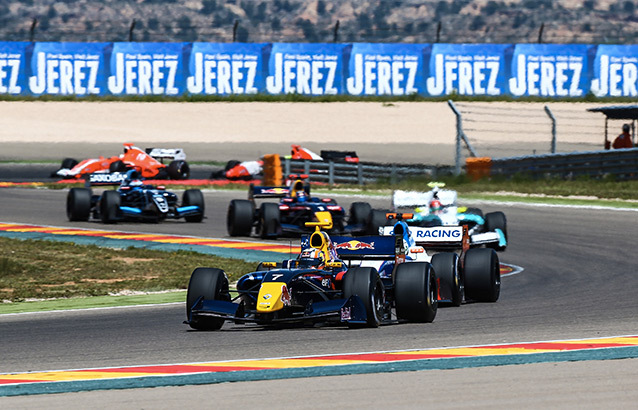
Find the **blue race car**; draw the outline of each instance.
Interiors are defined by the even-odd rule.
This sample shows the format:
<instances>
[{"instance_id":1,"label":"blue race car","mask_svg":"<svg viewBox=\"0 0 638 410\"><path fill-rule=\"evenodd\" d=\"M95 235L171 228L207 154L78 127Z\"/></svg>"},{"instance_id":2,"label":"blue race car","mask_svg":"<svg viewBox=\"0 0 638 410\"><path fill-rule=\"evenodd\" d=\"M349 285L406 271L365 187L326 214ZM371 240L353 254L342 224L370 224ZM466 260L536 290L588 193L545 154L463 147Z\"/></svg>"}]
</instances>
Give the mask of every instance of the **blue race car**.
<instances>
[{"instance_id":1,"label":"blue race car","mask_svg":"<svg viewBox=\"0 0 638 410\"><path fill-rule=\"evenodd\" d=\"M319 198L310 196L310 186L301 179L297 179L288 186L255 186L251 185L248 200L235 199L230 202L227 215L227 229L230 236L250 236L254 229L262 238L274 238L284 235L296 235L313 232L304 223L309 222L328 222L326 230L333 234L376 234L379 228L385 224L385 212L371 208L370 204L365 202L356 202L351 205L349 215L346 220L346 211L331 198ZM270 202L263 202L257 207L255 198L276 198L280 199L278 203Z\"/></svg>"},{"instance_id":2,"label":"blue race car","mask_svg":"<svg viewBox=\"0 0 638 410\"><path fill-rule=\"evenodd\" d=\"M183 218L188 222L201 222L204 217L205 206L203 195L199 189L189 189L183 193L181 207L178 203L178 196L174 193L166 191L163 186L144 185L137 170L131 170L126 173L98 174L91 174L87 188L73 188L68 192L66 209L69 221L87 221L91 217L106 223L114 223L125 220L156 222L166 219L176 219ZM98 195L94 195L90 187L97 185L120 185L116 190L107 190Z\"/></svg>"}]
</instances>

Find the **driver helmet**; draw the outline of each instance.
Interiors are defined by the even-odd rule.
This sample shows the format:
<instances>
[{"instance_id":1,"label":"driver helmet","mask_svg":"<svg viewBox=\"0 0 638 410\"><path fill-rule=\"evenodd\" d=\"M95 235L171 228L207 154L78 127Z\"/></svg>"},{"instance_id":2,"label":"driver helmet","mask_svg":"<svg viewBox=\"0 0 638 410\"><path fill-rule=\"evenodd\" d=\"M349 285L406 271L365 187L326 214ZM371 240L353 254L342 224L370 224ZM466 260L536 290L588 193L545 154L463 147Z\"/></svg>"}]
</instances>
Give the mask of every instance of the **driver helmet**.
<instances>
[{"instance_id":1,"label":"driver helmet","mask_svg":"<svg viewBox=\"0 0 638 410\"><path fill-rule=\"evenodd\" d=\"M624 124L622 128L622 129L624 133L628 133L630 130L630 125L628 124Z\"/></svg>"},{"instance_id":2,"label":"driver helmet","mask_svg":"<svg viewBox=\"0 0 638 410\"><path fill-rule=\"evenodd\" d=\"M129 170L127 173L126 180L127 184L131 186L139 186L143 184L141 180L141 176L140 172L134 169L133 170Z\"/></svg>"},{"instance_id":3,"label":"driver helmet","mask_svg":"<svg viewBox=\"0 0 638 410\"><path fill-rule=\"evenodd\" d=\"M308 196L303 190L297 192L297 201L300 202L306 202L308 198Z\"/></svg>"},{"instance_id":4,"label":"driver helmet","mask_svg":"<svg viewBox=\"0 0 638 410\"><path fill-rule=\"evenodd\" d=\"M442 209L442 205L439 199L433 199L430 203L430 212L433 214L437 214L441 213Z\"/></svg>"},{"instance_id":5,"label":"driver helmet","mask_svg":"<svg viewBox=\"0 0 638 410\"><path fill-rule=\"evenodd\" d=\"M304 258L315 259L316 263L315 267L318 268L322 268L325 266L326 260L326 256L325 254L322 250L314 248L316 249L311 249L305 252L304 252L303 256Z\"/></svg>"}]
</instances>

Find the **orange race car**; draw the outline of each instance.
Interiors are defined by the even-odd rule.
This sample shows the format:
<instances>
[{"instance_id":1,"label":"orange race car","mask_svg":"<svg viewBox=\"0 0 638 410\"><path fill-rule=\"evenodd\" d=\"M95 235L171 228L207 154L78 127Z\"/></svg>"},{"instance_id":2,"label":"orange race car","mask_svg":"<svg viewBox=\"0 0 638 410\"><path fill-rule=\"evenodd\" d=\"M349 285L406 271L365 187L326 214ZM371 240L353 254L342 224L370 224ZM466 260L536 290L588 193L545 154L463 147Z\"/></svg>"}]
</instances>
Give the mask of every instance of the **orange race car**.
<instances>
[{"instance_id":1,"label":"orange race car","mask_svg":"<svg viewBox=\"0 0 638 410\"><path fill-rule=\"evenodd\" d=\"M80 162L71 158L67 158L62 161L61 168L52 174L53 177L62 177L66 179L74 178L81 179L93 173L102 173L125 172L131 169L138 170L144 179L169 179L180 180L189 179L190 169L188 164L185 160L186 156L182 149L171 149L149 148L143 150L130 143L125 143L123 154L108 158L102 157L84 160ZM168 166L162 162L166 159L172 159Z\"/></svg>"}]
</instances>

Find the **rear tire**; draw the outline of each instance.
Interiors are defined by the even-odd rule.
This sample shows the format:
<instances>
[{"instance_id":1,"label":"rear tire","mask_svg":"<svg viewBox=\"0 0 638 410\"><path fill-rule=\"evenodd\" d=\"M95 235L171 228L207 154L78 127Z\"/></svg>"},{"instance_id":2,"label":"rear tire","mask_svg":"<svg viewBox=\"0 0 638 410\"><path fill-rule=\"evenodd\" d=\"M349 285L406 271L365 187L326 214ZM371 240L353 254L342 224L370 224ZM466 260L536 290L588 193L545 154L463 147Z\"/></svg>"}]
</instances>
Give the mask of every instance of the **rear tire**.
<instances>
[{"instance_id":1,"label":"rear tire","mask_svg":"<svg viewBox=\"0 0 638 410\"><path fill-rule=\"evenodd\" d=\"M385 211L373 209L371 210L369 218L367 222L366 233L368 235L379 235L379 228L385 226L387 220Z\"/></svg>"},{"instance_id":2,"label":"rear tire","mask_svg":"<svg viewBox=\"0 0 638 410\"><path fill-rule=\"evenodd\" d=\"M458 266L458 255L453 252L435 254L432 258L431 263L436 276L440 281L441 287L445 287L445 296L449 295L452 306L460 306L463 300L464 286Z\"/></svg>"},{"instance_id":3,"label":"rear tire","mask_svg":"<svg viewBox=\"0 0 638 410\"><path fill-rule=\"evenodd\" d=\"M508 237L507 230L507 223L505 215L503 212L498 211L496 212L488 213L485 217L485 231L491 232L497 230L495 229L500 229L503 233L507 242ZM504 251L506 248L506 246L500 246L496 243L487 245L490 247L498 251Z\"/></svg>"},{"instance_id":4,"label":"rear tire","mask_svg":"<svg viewBox=\"0 0 638 410\"><path fill-rule=\"evenodd\" d=\"M62 161L61 165L61 169L71 169L75 167L78 163L78 161L73 158L66 158Z\"/></svg>"},{"instance_id":5,"label":"rear tire","mask_svg":"<svg viewBox=\"0 0 638 410\"><path fill-rule=\"evenodd\" d=\"M114 223L118 220L120 215L120 211L121 197L117 191L105 191L102 195L99 203L100 209L100 217L103 223L108 223L106 224Z\"/></svg>"},{"instance_id":6,"label":"rear tire","mask_svg":"<svg viewBox=\"0 0 638 410\"><path fill-rule=\"evenodd\" d=\"M260 210L260 236L262 239L271 238L277 238L280 224L280 212L278 204L272 203L262 203Z\"/></svg>"},{"instance_id":7,"label":"rear tire","mask_svg":"<svg viewBox=\"0 0 638 410\"><path fill-rule=\"evenodd\" d=\"M211 317L201 317L191 321L191 314L192 308L196 301L201 297L207 300L218 300L231 301L228 284L228 280L224 271L214 268L196 268L191 275L188 287L186 305L187 319L191 328L198 330L219 330L224 323L224 319Z\"/></svg>"},{"instance_id":8,"label":"rear tire","mask_svg":"<svg viewBox=\"0 0 638 410\"><path fill-rule=\"evenodd\" d=\"M174 180L185 180L189 178L190 174L190 168L187 162L182 160L177 160L179 161L174 161L170 162L167 168L167 172L169 177Z\"/></svg>"},{"instance_id":9,"label":"rear tire","mask_svg":"<svg viewBox=\"0 0 638 410\"><path fill-rule=\"evenodd\" d=\"M110 173L121 172L126 172L127 168L123 161L119 160L110 163L109 166L109 171Z\"/></svg>"},{"instance_id":10,"label":"rear tire","mask_svg":"<svg viewBox=\"0 0 638 410\"><path fill-rule=\"evenodd\" d=\"M363 202L355 202L351 204L349 215L349 225L361 225L366 226L370 217L372 209L369 203Z\"/></svg>"},{"instance_id":11,"label":"rear tire","mask_svg":"<svg viewBox=\"0 0 638 410\"><path fill-rule=\"evenodd\" d=\"M500 265L498 256L493 249L485 248L475 248L470 250L466 253L464 267L465 291L467 298L479 302L495 302L499 299L501 282L500 271Z\"/></svg>"},{"instance_id":12,"label":"rear tire","mask_svg":"<svg viewBox=\"0 0 638 410\"><path fill-rule=\"evenodd\" d=\"M67 205L66 210L68 219L71 221L86 221L89 219L91 206L91 190L86 188L71 188L67 196Z\"/></svg>"},{"instance_id":13,"label":"rear tire","mask_svg":"<svg viewBox=\"0 0 638 410\"><path fill-rule=\"evenodd\" d=\"M365 306L366 312L366 325L369 327L378 327L383 317L385 302L385 293L382 282L376 269L369 267L355 267L348 270L343 280L343 288L344 298L349 298L355 295L359 297Z\"/></svg>"},{"instance_id":14,"label":"rear tire","mask_svg":"<svg viewBox=\"0 0 638 410\"><path fill-rule=\"evenodd\" d=\"M248 200L243 200L235 199L230 202L227 213L227 231L230 236L250 236L252 229L254 217L254 207L252 202Z\"/></svg>"},{"instance_id":15,"label":"rear tire","mask_svg":"<svg viewBox=\"0 0 638 410\"><path fill-rule=\"evenodd\" d=\"M431 264L426 262L411 262L398 265L395 270L395 300L397 318L413 322L428 323L434 321L438 307L436 278Z\"/></svg>"},{"instance_id":16,"label":"rear tire","mask_svg":"<svg viewBox=\"0 0 638 410\"><path fill-rule=\"evenodd\" d=\"M198 189L189 189L184 192L182 202L184 206L198 206L202 212L196 215L186 216L185 219L188 222L202 222L204 215L205 208L204 199L202 192Z\"/></svg>"}]
</instances>

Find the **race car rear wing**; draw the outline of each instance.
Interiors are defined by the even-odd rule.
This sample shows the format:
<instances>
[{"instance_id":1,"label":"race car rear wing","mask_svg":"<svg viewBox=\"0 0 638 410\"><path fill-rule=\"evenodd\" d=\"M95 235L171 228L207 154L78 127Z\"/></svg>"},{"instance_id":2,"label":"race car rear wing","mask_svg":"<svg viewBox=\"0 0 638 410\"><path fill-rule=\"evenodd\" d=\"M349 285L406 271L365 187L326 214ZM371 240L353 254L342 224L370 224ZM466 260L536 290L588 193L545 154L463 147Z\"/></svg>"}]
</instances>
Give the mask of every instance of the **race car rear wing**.
<instances>
[{"instance_id":1,"label":"race car rear wing","mask_svg":"<svg viewBox=\"0 0 638 410\"><path fill-rule=\"evenodd\" d=\"M339 258L345 260L391 260L395 258L395 238L391 236L364 236L354 238L350 236L337 236L331 235L330 238ZM308 235L303 235L301 241L301 248L302 252L311 248Z\"/></svg>"},{"instance_id":2,"label":"race car rear wing","mask_svg":"<svg viewBox=\"0 0 638 410\"><path fill-rule=\"evenodd\" d=\"M148 155L156 159L161 160L165 159L178 160L185 160L186 156L185 152L180 148L167 149L161 148L146 148L145 151Z\"/></svg>"},{"instance_id":3,"label":"race car rear wing","mask_svg":"<svg viewBox=\"0 0 638 410\"><path fill-rule=\"evenodd\" d=\"M434 192L430 191L426 192L412 191L394 190L392 198L393 208L395 209L407 207L412 207L429 206L434 196ZM441 203L442 206L448 206L455 205L457 200L457 195L456 191L450 190L437 190L437 197Z\"/></svg>"},{"instance_id":4,"label":"race car rear wing","mask_svg":"<svg viewBox=\"0 0 638 410\"><path fill-rule=\"evenodd\" d=\"M470 244L470 238L468 232L467 226L447 226L421 227L409 226L410 238L414 241L414 245L423 247L428 249L445 250L467 249ZM390 237L395 237L394 226L387 226L382 228L382 235Z\"/></svg>"},{"instance_id":5,"label":"race car rear wing","mask_svg":"<svg viewBox=\"0 0 638 410\"><path fill-rule=\"evenodd\" d=\"M289 187L283 186L255 186L251 184L249 191L249 200L256 198L281 198L286 197L289 193Z\"/></svg>"}]
</instances>

